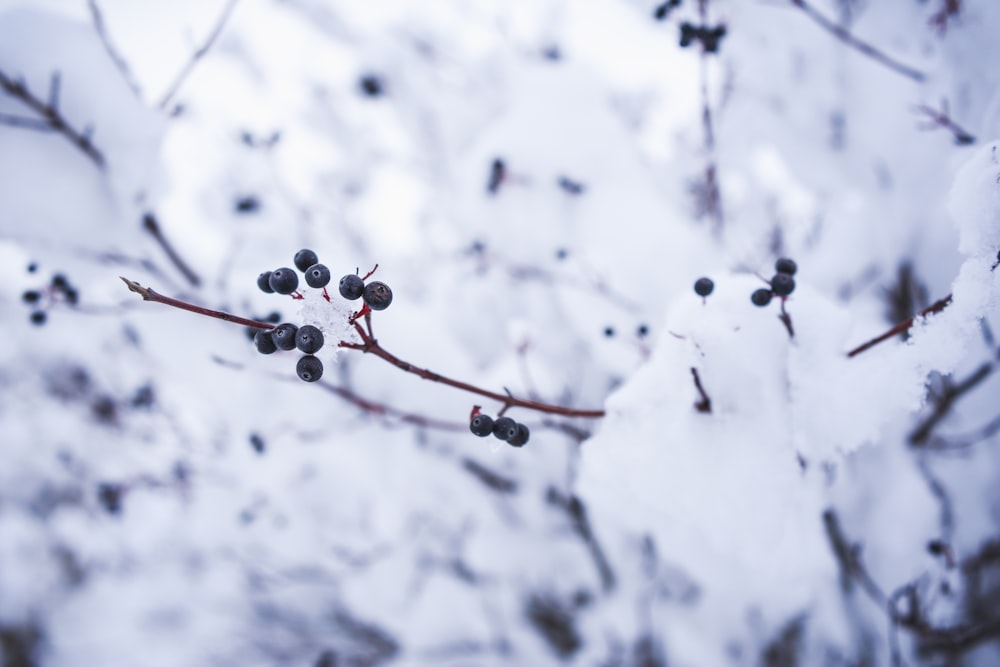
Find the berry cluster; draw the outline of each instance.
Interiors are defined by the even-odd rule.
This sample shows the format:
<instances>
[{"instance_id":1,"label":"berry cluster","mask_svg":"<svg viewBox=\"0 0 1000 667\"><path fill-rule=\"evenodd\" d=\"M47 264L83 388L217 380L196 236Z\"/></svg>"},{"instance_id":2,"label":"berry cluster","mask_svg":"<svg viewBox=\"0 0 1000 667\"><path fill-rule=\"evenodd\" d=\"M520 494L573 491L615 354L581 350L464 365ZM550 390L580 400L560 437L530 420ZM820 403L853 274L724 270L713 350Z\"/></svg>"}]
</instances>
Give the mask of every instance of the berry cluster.
<instances>
[{"instance_id":1,"label":"berry cluster","mask_svg":"<svg viewBox=\"0 0 1000 667\"><path fill-rule=\"evenodd\" d=\"M762 288L754 291L751 296L752 304L762 307L768 305L774 296L784 299L794 291L795 287L794 275L797 270L796 262L788 258L779 258L775 265L775 273L770 282L770 289Z\"/></svg>"},{"instance_id":2,"label":"berry cluster","mask_svg":"<svg viewBox=\"0 0 1000 667\"><path fill-rule=\"evenodd\" d=\"M287 267L282 267L271 271L265 271L258 276L257 285L263 292L290 295L297 298L303 298L297 291L299 284L298 274L292 269ZM315 288L325 288L330 280L330 270L324 265L319 263L316 253L308 249L303 249L295 254L293 262L298 270L304 273L306 285Z\"/></svg>"},{"instance_id":3,"label":"berry cluster","mask_svg":"<svg viewBox=\"0 0 1000 667\"><path fill-rule=\"evenodd\" d=\"M41 326L47 321L47 311L53 304L60 302L75 306L79 300L79 291L71 285L64 274L54 274L49 283L45 288L26 290L22 295L22 302L33 307L29 318L32 323ZM33 273L36 269L34 264L27 269Z\"/></svg>"},{"instance_id":4,"label":"berry cluster","mask_svg":"<svg viewBox=\"0 0 1000 667\"><path fill-rule=\"evenodd\" d=\"M717 53L721 39L726 35L727 31L725 25L721 24L711 28L707 26L695 26L694 24L684 21L680 27L680 34L679 45L686 48L696 41L701 42L705 53Z\"/></svg>"},{"instance_id":5,"label":"berry cluster","mask_svg":"<svg viewBox=\"0 0 1000 667\"><path fill-rule=\"evenodd\" d=\"M501 416L495 420L485 414L481 413L476 409L470 421L470 431L478 437L485 437L491 434L514 447L522 447L527 443L530 435L528 427L508 417Z\"/></svg>"}]
</instances>

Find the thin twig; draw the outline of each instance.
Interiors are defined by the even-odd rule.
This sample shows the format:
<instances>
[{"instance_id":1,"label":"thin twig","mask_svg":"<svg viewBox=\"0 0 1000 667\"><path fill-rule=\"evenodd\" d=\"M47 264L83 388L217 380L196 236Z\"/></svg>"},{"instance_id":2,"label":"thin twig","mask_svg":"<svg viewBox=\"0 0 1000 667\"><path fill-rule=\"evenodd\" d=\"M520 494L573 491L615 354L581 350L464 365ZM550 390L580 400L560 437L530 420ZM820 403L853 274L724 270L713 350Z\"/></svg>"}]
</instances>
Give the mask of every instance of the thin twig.
<instances>
[{"instance_id":1,"label":"thin twig","mask_svg":"<svg viewBox=\"0 0 1000 667\"><path fill-rule=\"evenodd\" d=\"M616 576L593 530L585 505L581 499L575 495L568 495L564 494L554 487L549 487L547 494L547 499L549 503L564 510L571 521L575 531L586 546L601 579L602 587L605 592L610 592L616 587Z\"/></svg>"},{"instance_id":2,"label":"thin twig","mask_svg":"<svg viewBox=\"0 0 1000 667\"><path fill-rule=\"evenodd\" d=\"M130 291L137 293L145 300L159 303L191 312L229 322L263 330L270 330L275 328L275 324L245 318L221 311L212 310L157 293L152 288L144 287L138 283L124 277L120 277Z\"/></svg>"},{"instance_id":3,"label":"thin twig","mask_svg":"<svg viewBox=\"0 0 1000 667\"><path fill-rule=\"evenodd\" d=\"M82 132L75 129L67 122L53 103L58 103L58 74L54 75L51 82L50 103L43 102L28 90L25 84L8 76L0 69L0 87L10 96L20 101L41 117L41 121L48 125L52 130L61 134L67 138L101 169L105 168L105 159L103 155L92 143L86 131ZM24 124L6 123L20 127L29 127Z\"/></svg>"},{"instance_id":4,"label":"thin twig","mask_svg":"<svg viewBox=\"0 0 1000 667\"><path fill-rule=\"evenodd\" d=\"M847 353L847 357L851 358L861 353L882 342L907 331L913 326L917 318L940 312L949 305L952 299L952 294L946 296L920 311L913 316L894 326L882 334L858 346Z\"/></svg>"},{"instance_id":5,"label":"thin twig","mask_svg":"<svg viewBox=\"0 0 1000 667\"><path fill-rule=\"evenodd\" d=\"M903 64L889 56L873 46L853 36L846 28L833 22L805 0L788 0L792 5L800 9L817 24L849 46L898 73L903 75L917 82L923 82L927 76L919 70Z\"/></svg>"},{"instance_id":6,"label":"thin twig","mask_svg":"<svg viewBox=\"0 0 1000 667\"><path fill-rule=\"evenodd\" d=\"M200 278L181 257L171 243L167 240L162 231L157 219L153 213L147 212L143 217L143 227L157 242L177 269L181 272L191 285L197 287L201 282Z\"/></svg>"},{"instance_id":7,"label":"thin twig","mask_svg":"<svg viewBox=\"0 0 1000 667\"><path fill-rule=\"evenodd\" d=\"M700 91L702 106L702 120L704 148L707 162L704 175L705 181L704 203L705 211L712 223L714 234L721 234L724 226L724 220L716 159L716 148L713 118L709 97L708 72L710 54L707 49L702 48L700 56ZM699 14L703 26L707 24L707 0L699 0Z\"/></svg>"},{"instance_id":8,"label":"thin twig","mask_svg":"<svg viewBox=\"0 0 1000 667\"><path fill-rule=\"evenodd\" d=\"M929 450L945 452L966 449L980 442L987 440L1000 433L1000 415L975 431L965 435L945 437L937 436L930 438L926 446Z\"/></svg>"},{"instance_id":9,"label":"thin twig","mask_svg":"<svg viewBox=\"0 0 1000 667\"><path fill-rule=\"evenodd\" d=\"M239 0L228 0L213 29L204 43L195 52L178 74L157 105L160 110L165 110L168 105L198 62L202 58L207 54L222 31L238 1Z\"/></svg>"},{"instance_id":10,"label":"thin twig","mask_svg":"<svg viewBox=\"0 0 1000 667\"><path fill-rule=\"evenodd\" d=\"M0 113L0 123L8 126L45 132L55 132L56 130L47 122L40 119L28 118Z\"/></svg>"},{"instance_id":11,"label":"thin twig","mask_svg":"<svg viewBox=\"0 0 1000 667\"><path fill-rule=\"evenodd\" d=\"M340 342L340 347L357 350L374 355L404 371L429 381L441 383L457 389L495 400L503 405L502 411L515 407L551 414L557 414L570 417L602 418L606 413L602 410L569 408L528 399L518 398L508 393L503 394L483 389L474 385L447 377L427 369L420 368L400 359L381 346L360 324L354 322L355 329L362 341L362 343Z\"/></svg>"},{"instance_id":12,"label":"thin twig","mask_svg":"<svg viewBox=\"0 0 1000 667\"><path fill-rule=\"evenodd\" d=\"M117 50L112 43L104 21L103 14L96 0L88 0L92 20L96 32L109 57L121 75L124 81L137 99L141 99L141 90L131 71L127 61Z\"/></svg>"},{"instance_id":13,"label":"thin twig","mask_svg":"<svg viewBox=\"0 0 1000 667\"><path fill-rule=\"evenodd\" d=\"M703 413L712 413L711 401L703 386L698 372L695 367L691 367L691 371L696 389L700 396L700 400L695 403L694 406L697 411Z\"/></svg>"},{"instance_id":14,"label":"thin twig","mask_svg":"<svg viewBox=\"0 0 1000 667\"><path fill-rule=\"evenodd\" d=\"M918 105L915 110L927 116L931 123L928 129L939 127L945 128L951 132L957 145L972 145L976 140L974 136L956 123L950 116L948 103L946 99L941 102L941 109L937 110L927 105Z\"/></svg>"}]
</instances>

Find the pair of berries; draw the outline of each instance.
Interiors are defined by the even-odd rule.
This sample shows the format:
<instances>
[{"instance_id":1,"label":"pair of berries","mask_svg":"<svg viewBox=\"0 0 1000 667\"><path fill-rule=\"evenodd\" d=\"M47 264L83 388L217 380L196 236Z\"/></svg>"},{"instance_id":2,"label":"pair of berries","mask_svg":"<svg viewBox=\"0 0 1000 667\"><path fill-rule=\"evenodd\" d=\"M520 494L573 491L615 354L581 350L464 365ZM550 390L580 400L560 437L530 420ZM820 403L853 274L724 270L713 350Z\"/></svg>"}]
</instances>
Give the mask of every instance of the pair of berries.
<instances>
[{"instance_id":1,"label":"pair of berries","mask_svg":"<svg viewBox=\"0 0 1000 667\"><path fill-rule=\"evenodd\" d=\"M316 253L309 249L303 249L295 254L293 262L298 270L303 272L306 284L310 287L318 289L326 287L331 279L331 274L328 268L319 262ZM257 285L264 293L292 294L297 290L299 283L298 275L292 268L282 267L271 271L265 271L258 276Z\"/></svg>"},{"instance_id":2,"label":"pair of berries","mask_svg":"<svg viewBox=\"0 0 1000 667\"><path fill-rule=\"evenodd\" d=\"M363 297L365 304L372 310L380 311L385 309L391 304L393 297L391 289L384 283L380 281L372 281L366 284L363 278L356 274L349 274L342 277L339 284L339 291L342 297L349 300L355 300Z\"/></svg>"},{"instance_id":3,"label":"pair of berries","mask_svg":"<svg viewBox=\"0 0 1000 667\"><path fill-rule=\"evenodd\" d=\"M781 258L776 261L775 268L776 273L770 281L771 289L763 288L753 291L751 298L752 304L762 307L768 305L774 296L784 298L790 295L795 289L795 282L793 277L797 270L796 262L788 258Z\"/></svg>"},{"instance_id":4,"label":"pair of berries","mask_svg":"<svg viewBox=\"0 0 1000 667\"><path fill-rule=\"evenodd\" d=\"M480 437L485 437L491 434L514 447L522 447L527 443L530 435L528 427L508 417L500 417L494 421L489 415L478 413L473 416L470 422L470 429L472 433Z\"/></svg>"},{"instance_id":5,"label":"pair of berries","mask_svg":"<svg viewBox=\"0 0 1000 667\"><path fill-rule=\"evenodd\" d=\"M307 382L314 382L320 379L323 373L323 363L313 354L322 348L324 344L324 337L321 330L312 325L305 325L298 327L291 323L283 323L270 330L257 332L254 339L257 350L262 354L271 354L278 350L289 351L297 348L306 354L298 360L296 371L299 378Z\"/></svg>"},{"instance_id":6,"label":"pair of berries","mask_svg":"<svg viewBox=\"0 0 1000 667\"><path fill-rule=\"evenodd\" d=\"M680 27L680 34L679 45L683 48L690 46L693 42L697 41L701 42L706 53L717 53L721 39L726 35L727 31L726 26L721 24L711 28L707 26L697 26L689 22L684 21Z\"/></svg>"}]
</instances>

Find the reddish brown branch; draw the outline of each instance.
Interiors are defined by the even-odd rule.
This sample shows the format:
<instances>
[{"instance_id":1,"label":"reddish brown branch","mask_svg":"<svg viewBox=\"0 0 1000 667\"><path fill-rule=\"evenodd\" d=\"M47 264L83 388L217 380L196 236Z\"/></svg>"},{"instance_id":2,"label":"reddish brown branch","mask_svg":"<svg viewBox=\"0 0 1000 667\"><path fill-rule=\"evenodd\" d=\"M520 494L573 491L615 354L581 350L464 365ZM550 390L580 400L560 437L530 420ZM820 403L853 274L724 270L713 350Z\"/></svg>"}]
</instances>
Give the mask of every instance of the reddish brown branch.
<instances>
[{"instance_id":1,"label":"reddish brown branch","mask_svg":"<svg viewBox=\"0 0 1000 667\"><path fill-rule=\"evenodd\" d=\"M85 132L81 132L72 127L58 110L59 73L53 75L49 102L43 102L26 88L25 84L8 76L0 69L0 86L6 94L20 101L40 116L40 122L46 125L53 131L63 135L78 148L102 170L105 166L105 159L102 153L93 145ZM24 119L13 117L7 124L39 130L39 124L33 124Z\"/></svg>"},{"instance_id":2,"label":"reddish brown branch","mask_svg":"<svg viewBox=\"0 0 1000 667\"><path fill-rule=\"evenodd\" d=\"M906 320L894 326L882 334L862 344L848 352L847 356L851 358L861 353L882 342L907 331L912 327L917 318L936 313L941 311L950 304L953 295L949 294Z\"/></svg>"},{"instance_id":3,"label":"reddish brown branch","mask_svg":"<svg viewBox=\"0 0 1000 667\"><path fill-rule=\"evenodd\" d=\"M362 342L339 341L339 347L372 354L402 370L427 380L444 384L460 390L493 399L501 403L504 411L512 407L518 407L545 413L573 417L601 418L606 414L603 410L591 410L571 408L515 397L509 393L502 394L483 389L474 385L447 377L426 369L420 368L400 359L382 347L374 337L363 327L355 321L353 325ZM274 329L275 324L244 318L221 311L212 310L159 294L150 288L144 287L134 281L120 277L130 290L140 295L144 300L156 302L198 314L263 330ZM371 404L372 412L385 409Z\"/></svg>"},{"instance_id":4,"label":"reddish brown branch","mask_svg":"<svg viewBox=\"0 0 1000 667\"><path fill-rule=\"evenodd\" d=\"M603 410L593 410L579 409L549 404L528 399L517 398L507 393L502 394L484 389L471 384L450 378L429 370L418 367L397 357L384 348L363 328L355 321L354 326L363 343L340 342L341 347L358 350L378 357L405 372L413 374L425 380L441 383L457 389L492 399L502 404L504 412L513 406L545 413L573 417L601 418L606 414Z\"/></svg>"},{"instance_id":5,"label":"reddish brown branch","mask_svg":"<svg viewBox=\"0 0 1000 667\"><path fill-rule=\"evenodd\" d=\"M129 290L138 294L145 300L159 303L191 312L233 323L264 330L274 329L275 324L245 318L221 311L209 309L159 294L151 288L144 287L139 284L124 277L120 277L127 286Z\"/></svg>"},{"instance_id":6,"label":"reddish brown branch","mask_svg":"<svg viewBox=\"0 0 1000 667\"><path fill-rule=\"evenodd\" d=\"M912 67L903 64L889 56L873 46L853 36L846 28L833 22L805 0L789 0L791 4L801 10L822 28L849 46L896 72L905 76L917 82L922 82L927 78L924 73Z\"/></svg>"}]
</instances>

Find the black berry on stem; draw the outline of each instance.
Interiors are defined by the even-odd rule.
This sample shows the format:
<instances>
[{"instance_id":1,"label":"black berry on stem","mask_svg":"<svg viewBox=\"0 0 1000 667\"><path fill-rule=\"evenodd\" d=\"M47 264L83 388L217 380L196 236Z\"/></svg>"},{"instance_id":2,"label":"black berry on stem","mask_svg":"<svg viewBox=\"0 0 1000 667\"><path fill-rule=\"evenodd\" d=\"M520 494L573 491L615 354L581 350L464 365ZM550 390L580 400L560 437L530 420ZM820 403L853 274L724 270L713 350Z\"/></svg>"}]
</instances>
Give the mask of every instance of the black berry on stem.
<instances>
[{"instance_id":1,"label":"black berry on stem","mask_svg":"<svg viewBox=\"0 0 1000 667\"><path fill-rule=\"evenodd\" d=\"M291 323L283 323L273 329L270 333L276 347L281 350L288 351L296 348L296 336L298 327Z\"/></svg>"},{"instance_id":2,"label":"black berry on stem","mask_svg":"<svg viewBox=\"0 0 1000 667\"><path fill-rule=\"evenodd\" d=\"M274 353L277 349L274 342L270 331L258 330L254 336L254 343L258 352L266 355Z\"/></svg>"},{"instance_id":3,"label":"black berry on stem","mask_svg":"<svg viewBox=\"0 0 1000 667\"><path fill-rule=\"evenodd\" d=\"M312 325L305 325L298 328L295 337L295 346L301 351L308 354L313 354L321 349L324 344L324 337L321 330Z\"/></svg>"},{"instance_id":4,"label":"black berry on stem","mask_svg":"<svg viewBox=\"0 0 1000 667\"><path fill-rule=\"evenodd\" d=\"M384 283L380 281L373 281L365 285L363 295L365 304L369 306L372 310L378 311L386 309L392 303L393 295L391 289Z\"/></svg>"},{"instance_id":5,"label":"black berry on stem","mask_svg":"<svg viewBox=\"0 0 1000 667\"><path fill-rule=\"evenodd\" d=\"M493 423L493 433L496 438L508 442L518 434L518 425L516 421L508 417L501 417Z\"/></svg>"},{"instance_id":6,"label":"black berry on stem","mask_svg":"<svg viewBox=\"0 0 1000 667\"><path fill-rule=\"evenodd\" d=\"M515 447L523 447L528 442L530 435L528 427L523 424L519 423L517 425L517 434L508 440L508 444Z\"/></svg>"},{"instance_id":7,"label":"black berry on stem","mask_svg":"<svg viewBox=\"0 0 1000 667\"><path fill-rule=\"evenodd\" d=\"M310 249L302 249L295 254L293 262L299 271L305 272L312 266L318 263L318 257L316 253Z\"/></svg>"},{"instance_id":8,"label":"black berry on stem","mask_svg":"<svg viewBox=\"0 0 1000 667\"><path fill-rule=\"evenodd\" d=\"M298 377L304 381L309 382L316 382L323 376L323 364L317 357L310 355L305 355L297 361L296 370Z\"/></svg>"},{"instance_id":9,"label":"black berry on stem","mask_svg":"<svg viewBox=\"0 0 1000 667\"><path fill-rule=\"evenodd\" d=\"M271 271L265 271L260 274L257 279L257 285L259 289L266 293L274 293L274 291L270 285L270 280L272 273Z\"/></svg>"},{"instance_id":10,"label":"black berry on stem","mask_svg":"<svg viewBox=\"0 0 1000 667\"><path fill-rule=\"evenodd\" d=\"M271 274L268 283L273 291L285 295L290 294L296 290L298 286L298 274L292 269L285 267L274 270Z\"/></svg>"},{"instance_id":11,"label":"black berry on stem","mask_svg":"<svg viewBox=\"0 0 1000 667\"><path fill-rule=\"evenodd\" d=\"M494 420L486 414L476 414L470 421L470 431L477 436L481 437L485 437L493 433Z\"/></svg>"},{"instance_id":12,"label":"black berry on stem","mask_svg":"<svg viewBox=\"0 0 1000 667\"><path fill-rule=\"evenodd\" d=\"M786 273L778 273L772 278L771 282L772 290L775 296L785 297L791 294L795 288L795 282L791 275Z\"/></svg>"},{"instance_id":13,"label":"black berry on stem","mask_svg":"<svg viewBox=\"0 0 1000 667\"><path fill-rule=\"evenodd\" d=\"M794 275L797 270L797 265L791 258L779 258L775 264L775 271L778 273L782 273L790 275Z\"/></svg>"},{"instance_id":14,"label":"black berry on stem","mask_svg":"<svg viewBox=\"0 0 1000 667\"><path fill-rule=\"evenodd\" d=\"M361 297L365 287L364 282L357 274L348 274L341 278L339 284L339 291L342 297L349 300L355 300Z\"/></svg>"},{"instance_id":15,"label":"black berry on stem","mask_svg":"<svg viewBox=\"0 0 1000 667\"><path fill-rule=\"evenodd\" d=\"M315 288L324 288L329 284L331 277L329 269L323 264L316 263L310 266L305 272L305 280L308 286Z\"/></svg>"},{"instance_id":16,"label":"black berry on stem","mask_svg":"<svg viewBox=\"0 0 1000 667\"><path fill-rule=\"evenodd\" d=\"M761 288L754 291L751 296L751 300L753 304L760 307L767 306L772 299L772 294L771 290L765 288Z\"/></svg>"},{"instance_id":17,"label":"black berry on stem","mask_svg":"<svg viewBox=\"0 0 1000 667\"><path fill-rule=\"evenodd\" d=\"M694 290L696 294L702 297L706 297L711 294L714 289L714 282L710 279L706 277L702 277L697 280L694 285Z\"/></svg>"}]
</instances>

